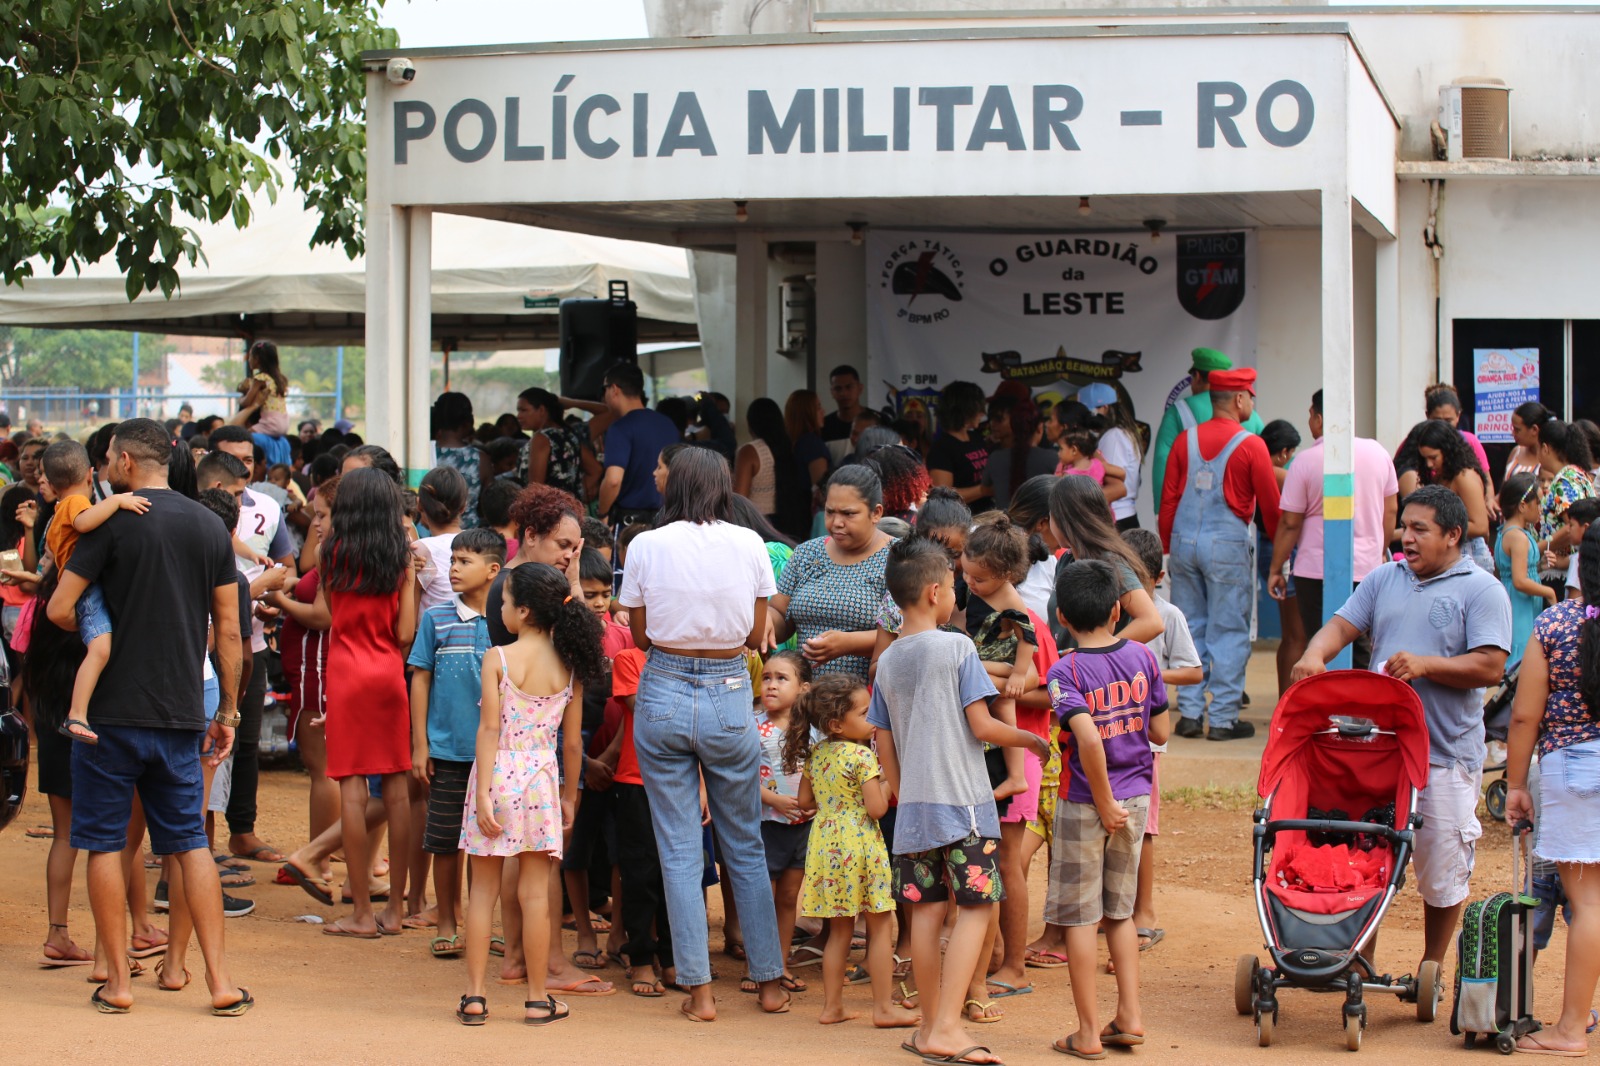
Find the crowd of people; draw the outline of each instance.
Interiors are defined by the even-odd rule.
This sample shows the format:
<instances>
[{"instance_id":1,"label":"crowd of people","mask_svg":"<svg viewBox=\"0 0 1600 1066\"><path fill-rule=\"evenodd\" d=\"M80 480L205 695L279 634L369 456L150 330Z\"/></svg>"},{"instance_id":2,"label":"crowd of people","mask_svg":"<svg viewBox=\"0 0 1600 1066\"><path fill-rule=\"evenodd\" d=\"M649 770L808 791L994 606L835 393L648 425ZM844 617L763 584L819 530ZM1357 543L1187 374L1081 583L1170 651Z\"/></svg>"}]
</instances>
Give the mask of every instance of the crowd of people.
<instances>
[{"instance_id":1,"label":"crowd of people","mask_svg":"<svg viewBox=\"0 0 1600 1066\"><path fill-rule=\"evenodd\" d=\"M1253 736L1244 684L1258 586L1281 605L1280 687L1323 669L1342 651L1413 685L1426 708L1433 762L1414 859L1427 919L1424 960L1442 961L1469 893L1484 745L1483 691L1520 659L1521 681L1508 751L1512 814L1532 816L1571 907L1567 1011L1529 1047L1583 1047L1600 940L1600 891L1578 874L1600 858L1584 761L1600 754L1600 583L1594 428L1525 404L1499 486L1447 385L1395 453L1358 437L1352 477L1355 594L1325 624L1322 393L1311 395L1305 429L1256 416L1255 373L1211 348L1193 352L1192 394L1169 409L1153 443L1117 389L1099 382L1046 406L1019 387L945 386L932 425L863 407L857 369L830 373L831 413L813 391L750 404L739 440L724 396L648 400L637 365L613 365L598 403L526 389L514 413L480 425L465 394L445 392L431 409L438 464L411 489L391 454L339 426L289 429L275 348L256 343L239 414L167 423L130 418L79 442L30 432L0 446L17 479L0 499L0 535L18 554L3 572L4 632L39 739L39 784L53 814L42 966L89 968L96 1010L126 1014L145 958L166 991L188 985L191 932L199 945L213 1014L239 1016L255 999L229 976L223 918L250 913L253 862L275 865L274 881L349 912L321 929L338 938L426 935L432 956L465 958L459 1022L487 1023L489 973L528 984L523 1021L542 1026L569 1017L571 999L619 992L600 972L616 966L635 997L684 991L684 1018L714 1021L707 890L722 893L724 948L761 1011L787 1013L818 965L822 1023L850 1021L846 984L871 982L871 1025L908 1030L901 1047L931 1062L1000 1062L967 1028L1001 1021L1005 999L1033 992L1029 969L1067 967L1077 1017L1054 1049L1084 1059L1144 1043L1138 958L1165 938L1156 911L1161 757L1170 735L1229 742ZM309 783L304 840L285 853L257 835L261 721L269 693L280 693ZM91 952L69 936L68 899L77 851L85 851L97 935ZM1094 995L1097 931L1105 936L1119 995L1103 1023ZM1546 766L1541 804L1527 793L1534 741ZM1030 901L1027 875L1045 849L1047 898ZM161 870L154 901L170 928L152 922L144 868Z\"/></svg>"}]
</instances>

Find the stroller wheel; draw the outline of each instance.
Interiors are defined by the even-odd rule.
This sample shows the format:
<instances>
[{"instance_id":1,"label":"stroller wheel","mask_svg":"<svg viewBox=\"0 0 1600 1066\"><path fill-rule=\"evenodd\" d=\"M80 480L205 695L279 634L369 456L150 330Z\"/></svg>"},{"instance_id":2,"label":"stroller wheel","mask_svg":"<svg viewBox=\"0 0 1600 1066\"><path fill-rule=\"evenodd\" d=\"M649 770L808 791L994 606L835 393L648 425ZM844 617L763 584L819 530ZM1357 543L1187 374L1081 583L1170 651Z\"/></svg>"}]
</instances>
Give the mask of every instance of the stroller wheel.
<instances>
[{"instance_id":1,"label":"stroller wheel","mask_svg":"<svg viewBox=\"0 0 1600 1066\"><path fill-rule=\"evenodd\" d=\"M1256 1020L1258 1036L1258 1045L1262 1047L1269 1047L1273 1039L1276 1016L1276 1011L1260 1014Z\"/></svg>"},{"instance_id":2,"label":"stroller wheel","mask_svg":"<svg viewBox=\"0 0 1600 1066\"><path fill-rule=\"evenodd\" d=\"M1253 1013L1256 981L1260 968L1257 956L1250 954L1238 956L1236 966L1234 995L1237 1014L1247 1017Z\"/></svg>"},{"instance_id":3,"label":"stroller wheel","mask_svg":"<svg viewBox=\"0 0 1600 1066\"><path fill-rule=\"evenodd\" d=\"M1509 1055L1514 1053L1517 1045L1516 1038L1513 1034L1507 1032L1499 1034L1496 1038L1496 1049L1503 1055Z\"/></svg>"},{"instance_id":4,"label":"stroller wheel","mask_svg":"<svg viewBox=\"0 0 1600 1066\"><path fill-rule=\"evenodd\" d=\"M1441 969L1437 962L1427 961L1422 964L1418 972L1415 986L1418 1021L1427 1023L1435 1020L1438 1005L1442 996Z\"/></svg>"},{"instance_id":5,"label":"stroller wheel","mask_svg":"<svg viewBox=\"0 0 1600 1066\"><path fill-rule=\"evenodd\" d=\"M1492 818L1503 823L1505 818L1508 788L1506 779L1502 777L1490 783L1485 790L1485 807Z\"/></svg>"},{"instance_id":6,"label":"stroller wheel","mask_svg":"<svg viewBox=\"0 0 1600 1066\"><path fill-rule=\"evenodd\" d=\"M1361 1047L1363 1031L1362 1019L1358 1016L1347 1015L1344 1020L1344 1026L1347 1049L1352 1052L1359 1051Z\"/></svg>"}]
</instances>

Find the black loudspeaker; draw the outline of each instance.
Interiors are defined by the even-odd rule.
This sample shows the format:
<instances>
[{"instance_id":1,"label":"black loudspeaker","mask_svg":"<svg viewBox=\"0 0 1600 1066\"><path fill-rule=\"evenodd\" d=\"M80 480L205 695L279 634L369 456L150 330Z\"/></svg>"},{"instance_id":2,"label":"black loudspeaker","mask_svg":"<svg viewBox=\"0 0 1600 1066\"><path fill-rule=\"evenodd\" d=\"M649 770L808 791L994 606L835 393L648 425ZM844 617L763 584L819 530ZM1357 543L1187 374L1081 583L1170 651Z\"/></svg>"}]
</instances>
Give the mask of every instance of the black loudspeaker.
<instances>
[{"instance_id":1,"label":"black loudspeaker","mask_svg":"<svg viewBox=\"0 0 1600 1066\"><path fill-rule=\"evenodd\" d=\"M562 396L599 402L603 389L602 382L605 371L618 361L637 362L637 306L630 298L627 281L610 281L606 299L564 299L559 306L560 345L559 374Z\"/></svg>"}]
</instances>

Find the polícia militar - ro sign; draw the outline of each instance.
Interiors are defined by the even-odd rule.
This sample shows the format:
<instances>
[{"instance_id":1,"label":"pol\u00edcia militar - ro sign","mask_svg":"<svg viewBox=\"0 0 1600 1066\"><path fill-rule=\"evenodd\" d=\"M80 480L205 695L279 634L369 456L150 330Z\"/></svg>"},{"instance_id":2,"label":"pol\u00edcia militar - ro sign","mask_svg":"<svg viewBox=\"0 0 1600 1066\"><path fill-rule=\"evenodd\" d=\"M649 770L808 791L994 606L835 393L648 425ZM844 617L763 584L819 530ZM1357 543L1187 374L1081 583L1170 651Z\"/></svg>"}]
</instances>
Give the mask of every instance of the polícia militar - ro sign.
<instances>
[{"instance_id":1,"label":"pol\u00edcia militar - ro sign","mask_svg":"<svg viewBox=\"0 0 1600 1066\"><path fill-rule=\"evenodd\" d=\"M369 149L372 169L394 203L548 202L732 198L995 195L1091 195L1103 188L1127 192L1292 190L1321 187L1320 165L1342 164L1348 40L1341 33L1267 35L882 41L578 51L419 59L417 79L400 87L373 76Z\"/></svg>"}]
</instances>

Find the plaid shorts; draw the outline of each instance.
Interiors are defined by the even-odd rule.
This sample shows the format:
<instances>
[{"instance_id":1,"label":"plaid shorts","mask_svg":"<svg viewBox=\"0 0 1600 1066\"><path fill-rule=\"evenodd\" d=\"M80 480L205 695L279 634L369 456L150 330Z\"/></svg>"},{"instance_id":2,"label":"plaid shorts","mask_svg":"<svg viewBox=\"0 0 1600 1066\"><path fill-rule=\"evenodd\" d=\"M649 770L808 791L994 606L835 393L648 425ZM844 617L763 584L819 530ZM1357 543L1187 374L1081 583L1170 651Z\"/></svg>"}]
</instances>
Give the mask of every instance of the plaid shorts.
<instances>
[{"instance_id":1,"label":"plaid shorts","mask_svg":"<svg viewBox=\"0 0 1600 1066\"><path fill-rule=\"evenodd\" d=\"M1053 847L1045 909L1046 923L1068 927L1094 925L1104 918L1120 920L1132 917L1136 898L1139 860L1150 797L1138 796L1119 801L1129 814L1127 824L1113 836L1106 833L1094 804L1064 800L1057 805Z\"/></svg>"},{"instance_id":2,"label":"plaid shorts","mask_svg":"<svg viewBox=\"0 0 1600 1066\"><path fill-rule=\"evenodd\" d=\"M896 901L911 904L944 902L953 898L957 906L996 903L1004 898L999 865L999 838L980 836L974 832L962 840L926 851L894 855L892 859L893 877L893 894Z\"/></svg>"}]
</instances>

